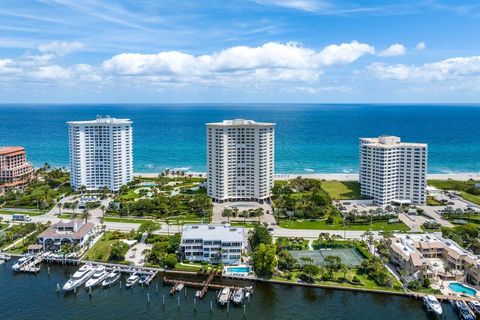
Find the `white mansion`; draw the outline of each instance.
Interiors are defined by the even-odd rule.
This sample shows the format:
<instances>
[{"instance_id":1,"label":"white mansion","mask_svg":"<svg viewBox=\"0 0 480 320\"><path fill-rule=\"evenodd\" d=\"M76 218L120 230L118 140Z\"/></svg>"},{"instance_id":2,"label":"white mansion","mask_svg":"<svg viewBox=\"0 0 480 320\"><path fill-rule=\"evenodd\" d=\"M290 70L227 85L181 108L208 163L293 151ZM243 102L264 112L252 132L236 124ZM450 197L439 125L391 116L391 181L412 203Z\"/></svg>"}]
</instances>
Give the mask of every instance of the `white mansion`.
<instances>
[{"instance_id":1,"label":"white mansion","mask_svg":"<svg viewBox=\"0 0 480 320\"><path fill-rule=\"evenodd\" d=\"M381 136L377 138L360 138L360 174L361 194L373 198L376 205L384 206L392 203L403 204L422 204L426 203L426 186L427 170L428 148L427 144L419 143L409 143L401 142L400 137L390 136Z\"/></svg>"},{"instance_id":2,"label":"white mansion","mask_svg":"<svg viewBox=\"0 0 480 320\"><path fill-rule=\"evenodd\" d=\"M106 187L113 191L117 191L123 185L133 180L132 130L132 122L128 119L120 119L105 117L90 121L74 121L68 122L69 128L69 147L71 184L77 190L80 186L84 186L89 190L97 190Z\"/></svg>"},{"instance_id":3,"label":"white mansion","mask_svg":"<svg viewBox=\"0 0 480 320\"><path fill-rule=\"evenodd\" d=\"M224 264L240 264L242 261L242 253L246 250L247 240L246 233L244 227L233 227L228 225L218 224L193 224L191 225L185 225L183 228L180 250L185 260L199 262L203 261L208 263L215 262L221 262Z\"/></svg>"},{"instance_id":4,"label":"white mansion","mask_svg":"<svg viewBox=\"0 0 480 320\"><path fill-rule=\"evenodd\" d=\"M255 201L262 202L269 199L274 180L274 141L275 123L262 123L249 120L237 119L235 120L227 120L217 123L207 123L207 159L208 195L216 202L234 201Z\"/></svg>"}]
</instances>

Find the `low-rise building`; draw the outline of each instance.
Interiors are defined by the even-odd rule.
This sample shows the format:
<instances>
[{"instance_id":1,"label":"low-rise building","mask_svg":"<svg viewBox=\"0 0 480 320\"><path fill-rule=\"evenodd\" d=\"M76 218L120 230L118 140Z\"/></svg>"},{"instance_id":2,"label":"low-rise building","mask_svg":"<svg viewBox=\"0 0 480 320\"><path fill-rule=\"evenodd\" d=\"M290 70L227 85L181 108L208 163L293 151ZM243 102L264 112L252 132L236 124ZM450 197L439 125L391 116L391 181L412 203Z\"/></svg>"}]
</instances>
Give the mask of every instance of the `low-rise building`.
<instances>
[{"instance_id":1,"label":"low-rise building","mask_svg":"<svg viewBox=\"0 0 480 320\"><path fill-rule=\"evenodd\" d=\"M189 261L214 263L233 264L240 264L242 261L242 255L245 251L247 246L247 239L244 227L234 227L229 225L217 224L193 224L184 226L182 235L180 251L184 259Z\"/></svg>"},{"instance_id":2,"label":"low-rise building","mask_svg":"<svg viewBox=\"0 0 480 320\"><path fill-rule=\"evenodd\" d=\"M74 220L67 222L58 222L49 227L43 232L37 236L38 241L43 247L44 251L57 251L67 244L71 246L80 249L84 248L95 234L95 225L92 223L86 222L82 220Z\"/></svg>"},{"instance_id":3,"label":"low-rise building","mask_svg":"<svg viewBox=\"0 0 480 320\"><path fill-rule=\"evenodd\" d=\"M30 180L34 171L33 165L27 161L25 149L23 147L15 146L5 146L0 148L0 189L5 189L11 187L15 187L24 184Z\"/></svg>"},{"instance_id":4,"label":"low-rise building","mask_svg":"<svg viewBox=\"0 0 480 320\"><path fill-rule=\"evenodd\" d=\"M388 240L390 251L390 261L404 270L410 275L415 275L420 278L423 277L428 277L431 281L436 282L441 279L454 279L459 280L466 276L476 283L480 281L480 259L472 253L464 249L454 241L434 234L395 234Z\"/></svg>"}]
</instances>

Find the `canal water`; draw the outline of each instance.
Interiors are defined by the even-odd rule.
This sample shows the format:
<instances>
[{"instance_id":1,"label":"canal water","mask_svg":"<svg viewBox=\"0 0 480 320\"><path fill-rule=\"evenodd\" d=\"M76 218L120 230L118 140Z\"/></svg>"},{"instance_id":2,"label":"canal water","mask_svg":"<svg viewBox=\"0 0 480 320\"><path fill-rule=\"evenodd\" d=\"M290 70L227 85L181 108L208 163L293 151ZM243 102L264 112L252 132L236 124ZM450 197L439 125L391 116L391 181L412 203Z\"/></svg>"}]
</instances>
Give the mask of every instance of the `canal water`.
<instances>
[{"instance_id":1,"label":"canal water","mask_svg":"<svg viewBox=\"0 0 480 320\"><path fill-rule=\"evenodd\" d=\"M80 288L76 294L56 293L57 282L61 286L67 281L71 273L75 272L77 267L50 265L50 276L45 264L38 275L14 273L11 269L13 260L0 266L0 319L34 319L38 320L49 319L79 319L83 320L98 319L104 320L137 319L244 319L244 308L231 305L227 312L227 307L220 308L215 302L215 291L210 291L203 300L197 302L194 309L194 299L195 289L189 288L185 297L184 291L174 297L169 295L170 286L163 286L160 273L148 288L135 287L131 289L120 288L118 284L109 289L96 288L90 296L85 288ZM429 319L420 301L411 298L377 294L372 294L335 290L317 289L283 285L256 284L250 301L245 304L245 319L293 319L297 320L310 319L393 319L397 320L410 319ZM444 304L445 319L457 319L450 305ZM213 301L213 309L210 313L210 301ZM146 300L149 294L151 303ZM163 296L166 302L163 306Z\"/></svg>"}]
</instances>

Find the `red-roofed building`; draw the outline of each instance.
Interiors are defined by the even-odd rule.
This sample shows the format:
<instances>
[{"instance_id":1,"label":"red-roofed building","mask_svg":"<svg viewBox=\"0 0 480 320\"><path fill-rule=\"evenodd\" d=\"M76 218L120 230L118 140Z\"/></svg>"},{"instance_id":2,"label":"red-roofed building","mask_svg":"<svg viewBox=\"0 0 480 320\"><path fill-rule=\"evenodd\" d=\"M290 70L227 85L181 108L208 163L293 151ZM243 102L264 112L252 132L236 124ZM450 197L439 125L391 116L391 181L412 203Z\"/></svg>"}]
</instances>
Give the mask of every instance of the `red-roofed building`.
<instances>
[{"instance_id":1,"label":"red-roofed building","mask_svg":"<svg viewBox=\"0 0 480 320\"><path fill-rule=\"evenodd\" d=\"M23 147L15 146L8 146L4 147L0 147L0 188L5 188L18 186L23 184L30 180L33 174L34 169L31 163L27 162L25 149Z\"/></svg>"}]
</instances>

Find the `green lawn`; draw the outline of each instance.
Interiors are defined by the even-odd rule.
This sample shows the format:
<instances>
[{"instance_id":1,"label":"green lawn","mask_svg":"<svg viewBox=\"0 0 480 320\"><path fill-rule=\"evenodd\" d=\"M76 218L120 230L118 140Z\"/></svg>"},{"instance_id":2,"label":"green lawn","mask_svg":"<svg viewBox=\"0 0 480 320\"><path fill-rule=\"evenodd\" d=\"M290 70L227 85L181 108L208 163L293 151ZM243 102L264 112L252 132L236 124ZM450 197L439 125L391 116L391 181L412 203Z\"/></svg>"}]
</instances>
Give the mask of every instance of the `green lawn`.
<instances>
[{"instance_id":1,"label":"green lawn","mask_svg":"<svg viewBox=\"0 0 480 320\"><path fill-rule=\"evenodd\" d=\"M106 222L110 222L129 223L136 223L140 224L146 221L153 220L151 219L141 219L125 218L107 217L105 217L104 220Z\"/></svg>"},{"instance_id":2,"label":"green lawn","mask_svg":"<svg viewBox=\"0 0 480 320\"><path fill-rule=\"evenodd\" d=\"M298 229L321 230L343 230L344 226L340 224L340 219L336 219L334 223L330 225L326 224L325 220L317 220L313 221L305 220L280 220L278 224L280 227L290 229ZM408 231L410 230L404 223L400 222L395 223L379 222L374 222L370 225L348 225L346 229L349 230L356 230L360 231L364 230L383 231L392 231L396 230L401 231Z\"/></svg>"},{"instance_id":3,"label":"green lawn","mask_svg":"<svg viewBox=\"0 0 480 320\"><path fill-rule=\"evenodd\" d=\"M120 239L110 239L114 233L110 232L106 232L102 238L96 242L94 246L86 253L85 258L87 260L94 261L107 262L110 254L111 248L111 244L112 244ZM129 237L125 233L125 238Z\"/></svg>"},{"instance_id":4,"label":"green lawn","mask_svg":"<svg viewBox=\"0 0 480 320\"><path fill-rule=\"evenodd\" d=\"M449 180L429 180L428 179L427 184L435 187L439 189L448 190L463 190L468 187L474 186L474 185L480 181L476 181L472 180L467 181L453 180L447 179Z\"/></svg>"},{"instance_id":5,"label":"green lawn","mask_svg":"<svg viewBox=\"0 0 480 320\"><path fill-rule=\"evenodd\" d=\"M466 200L469 201L478 205L480 205L480 195L473 195L463 191L460 191L460 195Z\"/></svg>"},{"instance_id":6,"label":"green lawn","mask_svg":"<svg viewBox=\"0 0 480 320\"><path fill-rule=\"evenodd\" d=\"M248 228L254 228L257 224L258 226L258 222L240 222L236 221L234 222L230 222L231 227L232 226L236 226Z\"/></svg>"},{"instance_id":7,"label":"green lawn","mask_svg":"<svg viewBox=\"0 0 480 320\"><path fill-rule=\"evenodd\" d=\"M329 194L332 199L341 200L345 200L362 199L360 192L360 183L356 181L342 181L330 180L328 181L322 181L321 184L323 189Z\"/></svg>"}]
</instances>

